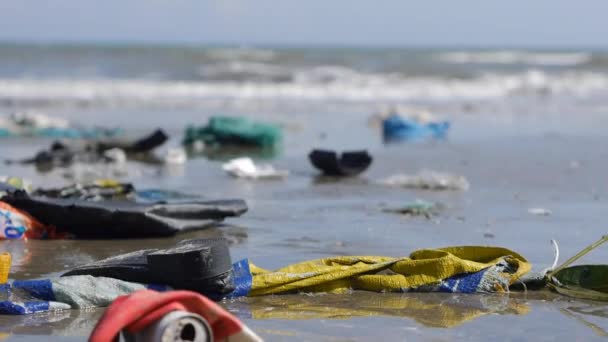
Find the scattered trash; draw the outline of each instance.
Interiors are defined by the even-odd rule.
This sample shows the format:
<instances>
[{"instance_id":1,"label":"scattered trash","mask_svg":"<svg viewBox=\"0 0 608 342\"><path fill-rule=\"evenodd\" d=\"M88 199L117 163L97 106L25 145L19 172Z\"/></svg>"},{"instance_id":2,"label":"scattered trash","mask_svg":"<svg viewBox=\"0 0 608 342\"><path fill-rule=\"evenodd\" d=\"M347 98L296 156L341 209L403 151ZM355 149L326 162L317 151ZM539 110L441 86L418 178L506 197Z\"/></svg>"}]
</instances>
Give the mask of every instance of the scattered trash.
<instances>
[{"instance_id":1,"label":"scattered trash","mask_svg":"<svg viewBox=\"0 0 608 342\"><path fill-rule=\"evenodd\" d=\"M187 155L186 151L182 148L171 148L166 151L166 153L163 158L165 164L174 165L181 165L186 163L187 159Z\"/></svg>"},{"instance_id":2,"label":"scattered trash","mask_svg":"<svg viewBox=\"0 0 608 342\"><path fill-rule=\"evenodd\" d=\"M454 190L465 191L469 189L469 184L465 177L445 173L441 173L433 171L422 171L415 175L399 174L393 175L379 182L386 185L429 190Z\"/></svg>"},{"instance_id":3,"label":"scattered trash","mask_svg":"<svg viewBox=\"0 0 608 342\"><path fill-rule=\"evenodd\" d=\"M2 252L4 253L0 253L0 285L4 284L8 281L8 277L10 273L11 264L12 262L11 258L11 254L6 252Z\"/></svg>"},{"instance_id":4,"label":"scattered trash","mask_svg":"<svg viewBox=\"0 0 608 342\"><path fill-rule=\"evenodd\" d=\"M185 341L210 342L218 341L252 342L261 342L262 339L230 313L217 304L197 293L186 291L170 291L162 293L149 290L141 290L129 295L117 298L106 310L89 337L89 341L96 342L117 341L122 332L127 341L138 342Z\"/></svg>"},{"instance_id":5,"label":"scattered trash","mask_svg":"<svg viewBox=\"0 0 608 342\"><path fill-rule=\"evenodd\" d=\"M133 185L129 183L121 183L115 180L109 179L102 179L86 184L78 183L68 186L60 188L36 189L30 192L32 196L41 196L51 198L78 199L94 201L109 200L118 200L135 199L135 189Z\"/></svg>"},{"instance_id":6,"label":"scattered trash","mask_svg":"<svg viewBox=\"0 0 608 342\"><path fill-rule=\"evenodd\" d=\"M555 243L556 255L553 266L542 273L530 273L531 266L526 259L517 253L506 248L481 246L462 246L416 250L407 257L398 258L378 256L339 256L302 262L273 271L263 270L245 259L231 265L226 241L221 239L185 240L173 248L162 250L143 250L117 256L76 268L55 279L16 281L0 286L0 294L5 301L0 301L0 314L25 314L74 308L87 308L108 306L116 297L148 288L163 291L180 288L196 291L217 299L224 297L258 296L295 293L350 293L354 290L381 292L406 292L499 293L518 288L539 289L547 286L568 296L602 300L608 300L608 288L606 280L608 265L569 266L575 261L608 240L605 236L556 268L559 253Z\"/></svg>"},{"instance_id":7,"label":"scattered trash","mask_svg":"<svg viewBox=\"0 0 608 342\"><path fill-rule=\"evenodd\" d=\"M442 139L446 137L448 129L450 128L450 123L446 121L438 122L430 122L426 123L421 120L412 119L403 117L397 114L394 114L383 120L383 137L385 142L405 141L414 140L419 140L431 138L438 139Z\"/></svg>"},{"instance_id":8,"label":"scattered trash","mask_svg":"<svg viewBox=\"0 0 608 342\"><path fill-rule=\"evenodd\" d=\"M6 223L5 238L45 238L61 238L66 236L96 238L115 238L169 236L182 231L204 228L221 221L226 217L239 216L247 211L247 204L242 200L197 201L176 203L141 203L114 201L97 202L74 199L56 199L40 197L30 197L22 189L7 193L1 198L0 204L12 222L13 214L20 218L19 225Z\"/></svg>"},{"instance_id":9,"label":"scattered trash","mask_svg":"<svg viewBox=\"0 0 608 342\"><path fill-rule=\"evenodd\" d=\"M57 236L54 228L44 225L24 211L18 209L1 201L0 202L0 240L5 239L35 239L56 238L60 238L64 236Z\"/></svg>"},{"instance_id":10,"label":"scattered trash","mask_svg":"<svg viewBox=\"0 0 608 342\"><path fill-rule=\"evenodd\" d=\"M408 204L403 207L399 208L391 208L383 209L384 212L393 213L411 216L423 216L428 219L431 219L432 217L437 215L441 208L440 204L421 200L416 200L415 202Z\"/></svg>"},{"instance_id":11,"label":"scattered trash","mask_svg":"<svg viewBox=\"0 0 608 342\"><path fill-rule=\"evenodd\" d=\"M175 289L182 289L195 291L211 298L218 299L235 290L232 278L232 263L226 239L218 238L216 239L197 239L180 241L175 247L166 249L148 249L115 256L76 268L63 274L62 277L79 276L87 275L97 277L107 277L135 283L167 285Z\"/></svg>"},{"instance_id":12,"label":"scattered trash","mask_svg":"<svg viewBox=\"0 0 608 342\"><path fill-rule=\"evenodd\" d=\"M264 164L262 165L256 165L251 158L245 157L234 159L222 165L223 170L235 177L253 179L278 179L287 177L289 173L287 170L277 170L271 165Z\"/></svg>"},{"instance_id":13,"label":"scattered trash","mask_svg":"<svg viewBox=\"0 0 608 342\"><path fill-rule=\"evenodd\" d=\"M601 245L608 241L608 234L584 249L566 261L558 267L549 269L545 276L545 279L551 288L561 294L572 297L595 300L608 301L608 265L582 265L570 266L579 259Z\"/></svg>"},{"instance_id":14,"label":"scattered trash","mask_svg":"<svg viewBox=\"0 0 608 342\"><path fill-rule=\"evenodd\" d=\"M206 145L220 144L243 145L266 147L272 147L278 144L281 139L281 128L273 124L263 123L240 117L215 116L210 118L207 126L199 128L191 126L187 127L183 141L184 145L192 145L197 141L201 141Z\"/></svg>"},{"instance_id":15,"label":"scattered trash","mask_svg":"<svg viewBox=\"0 0 608 342\"><path fill-rule=\"evenodd\" d=\"M165 291L170 290L168 286L139 284L106 277L80 276L71 277L62 277L51 279L15 280L0 287L0 297L4 300L0 301L0 314L13 315L25 315L44 312L56 312L61 310L78 309L84 309L109 306L116 297L127 295L140 290L151 289L158 291Z\"/></svg>"},{"instance_id":16,"label":"scattered trash","mask_svg":"<svg viewBox=\"0 0 608 342\"><path fill-rule=\"evenodd\" d=\"M322 150L314 150L309 154L309 158L314 167L322 171L324 175L333 176L355 176L365 171L372 164L372 158L367 151L355 151L343 152L340 156L336 151Z\"/></svg>"},{"instance_id":17,"label":"scattered trash","mask_svg":"<svg viewBox=\"0 0 608 342\"><path fill-rule=\"evenodd\" d=\"M96 163L114 163L120 165L124 164L127 160L127 156L136 158L140 161L142 156L152 158L149 154L153 149L163 144L168 138L162 130L157 130L151 134L140 139L132 141L114 139L110 140L89 141L81 145L76 144L68 145L58 141L54 142L48 150L41 151L31 158L17 161L6 161L10 163L35 164L39 167L50 169L54 167L66 167L78 162L87 164Z\"/></svg>"},{"instance_id":18,"label":"scattered trash","mask_svg":"<svg viewBox=\"0 0 608 342\"><path fill-rule=\"evenodd\" d=\"M115 128L103 128L99 127L89 128L79 127L74 125L65 119L46 115L41 113L29 112L16 112L7 117L0 117L0 137L10 137L14 136L35 137L61 138L82 139L91 139L110 138L122 134L122 130Z\"/></svg>"},{"instance_id":19,"label":"scattered trash","mask_svg":"<svg viewBox=\"0 0 608 342\"><path fill-rule=\"evenodd\" d=\"M18 177L6 176L0 176L0 185L4 184L7 185L12 188L25 190L27 192L31 192L33 188L31 182L22 178ZM5 189L4 189L0 187L0 197Z\"/></svg>"},{"instance_id":20,"label":"scattered trash","mask_svg":"<svg viewBox=\"0 0 608 342\"><path fill-rule=\"evenodd\" d=\"M487 292L508 292L509 286L531 269L531 265L520 255L507 249L497 247L464 246L436 249L424 249L413 252L410 257L398 258L375 256L342 256L308 261L288 266L275 271L267 271L252 264L246 259L236 263L234 267L236 289L231 296L254 296L300 292L322 292L345 293L352 289L380 292L406 292L411 291L434 292L459 292L464 293Z\"/></svg>"},{"instance_id":21,"label":"scattered trash","mask_svg":"<svg viewBox=\"0 0 608 342\"><path fill-rule=\"evenodd\" d=\"M528 213L535 215L542 216L548 216L552 214L553 213L549 210L544 208L530 208L529 210L528 208Z\"/></svg>"}]
</instances>

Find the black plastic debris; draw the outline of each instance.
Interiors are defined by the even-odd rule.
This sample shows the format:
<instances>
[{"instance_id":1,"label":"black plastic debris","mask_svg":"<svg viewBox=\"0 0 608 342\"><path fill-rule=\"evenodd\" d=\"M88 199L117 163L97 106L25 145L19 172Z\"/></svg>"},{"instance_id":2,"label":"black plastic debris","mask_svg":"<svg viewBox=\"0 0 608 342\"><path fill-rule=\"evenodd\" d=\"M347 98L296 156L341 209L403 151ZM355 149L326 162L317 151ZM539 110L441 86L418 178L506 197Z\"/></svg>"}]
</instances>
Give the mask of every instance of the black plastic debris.
<instances>
[{"instance_id":1,"label":"black plastic debris","mask_svg":"<svg viewBox=\"0 0 608 342\"><path fill-rule=\"evenodd\" d=\"M344 152L340 155L334 151L316 149L309 154L309 158L314 167L322 171L324 175L333 176L355 176L365 171L372 164L372 158L366 150Z\"/></svg>"},{"instance_id":2,"label":"black plastic debris","mask_svg":"<svg viewBox=\"0 0 608 342\"><path fill-rule=\"evenodd\" d=\"M122 140L104 140L100 141L95 144L96 150L100 153L110 149L117 148L121 149L128 153L146 153L164 144L168 139L168 137L164 131L158 128L157 130L147 136L146 136L134 141Z\"/></svg>"},{"instance_id":3,"label":"black plastic debris","mask_svg":"<svg viewBox=\"0 0 608 342\"><path fill-rule=\"evenodd\" d=\"M182 231L200 229L217 223L228 217L240 216L248 210L245 201L239 199L207 201L194 201L168 204L164 203L153 203L147 204L128 201L104 201L98 202L75 199L57 199L38 197L31 197L23 190L5 193L1 200L28 213L43 224L55 227L58 233L66 233L78 238L122 238L170 236Z\"/></svg>"},{"instance_id":4,"label":"black plastic debris","mask_svg":"<svg viewBox=\"0 0 608 342\"><path fill-rule=\"evenodd\" d=\"M53 142L50 147L37 153L34 157L20 160L8 160L7 163L35 164L49 170L54 167L65 167L77 162L91 163L104 162L114 162L112 155L105 152L115 149L121 150L125 156L140 160L146 161L141 155L147 155L154 149L162 145L168 140L168 136L160 129L159 129L150 134L135 140L113 139L96 140L88 141L83 144L68 144L58 141Z\"/></svg>"},{"instance_id":5,"label":"black plastic debris","mask_svg":"<svg viewBox=\"0 0 608 342\"><path fill-rule=\"evenodd\" d=\"M234 290L232 271L232 263L227 242L223 237L213 239L197 239L180 241L175 247L164 249L148 249L120 255L75 268L62 275L63 276L86 275L107 277L127 281L148 284L159 284L168 285L175 289L183 289L195 291L217 300Z\"/></svg>"}]
</instances>

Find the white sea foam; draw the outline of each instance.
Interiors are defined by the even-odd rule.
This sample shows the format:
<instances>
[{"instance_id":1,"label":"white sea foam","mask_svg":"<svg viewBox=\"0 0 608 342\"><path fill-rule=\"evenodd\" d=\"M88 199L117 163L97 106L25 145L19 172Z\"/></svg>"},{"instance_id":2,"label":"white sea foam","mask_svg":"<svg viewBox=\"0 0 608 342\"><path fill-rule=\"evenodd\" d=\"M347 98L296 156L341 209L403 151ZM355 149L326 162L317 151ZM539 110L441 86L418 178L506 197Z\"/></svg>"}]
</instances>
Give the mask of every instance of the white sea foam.
<instances>
[{"instance_id":1,"label":"white sea foam","mask_svg":"<svg viewBox=\"0 0 608 342\"><path fill-rule=\"evenodd\" d=\"M554 74L536 70L511 74L488 74L469 79L430 77L407 77L395 74L368 74L340 68L326 69L313 68L308 72L295 72L292 80L284 82L258 81L166 81L131 79L0 79L0 100L13 103L41 102L50 103L82 103L94 105L120 105L125 104L169 106L178 105L195 105L209 99L234 100L323 101L344 103L379 102L388 101L405 102L414 100L447 101L504 99L519 96L540 96L553 95L581 97L608 93L608 74L589 72L566 72Z\"/></svg>"},{"instance_id":2,"label":"white sea foam","mask_svg":"<svg viewBox=\"0 0 608 342\"><path fill-rule=\"evenodd\" d=\"M592 58L591 53L577 52L552 53L546 52L532 52L504 50L505 51L479 52L453 52L436 54L435 58L443 62L457 64L519 64L543 66L572 66L584 64L590 62Z\"/></svg>"}]
</instances>

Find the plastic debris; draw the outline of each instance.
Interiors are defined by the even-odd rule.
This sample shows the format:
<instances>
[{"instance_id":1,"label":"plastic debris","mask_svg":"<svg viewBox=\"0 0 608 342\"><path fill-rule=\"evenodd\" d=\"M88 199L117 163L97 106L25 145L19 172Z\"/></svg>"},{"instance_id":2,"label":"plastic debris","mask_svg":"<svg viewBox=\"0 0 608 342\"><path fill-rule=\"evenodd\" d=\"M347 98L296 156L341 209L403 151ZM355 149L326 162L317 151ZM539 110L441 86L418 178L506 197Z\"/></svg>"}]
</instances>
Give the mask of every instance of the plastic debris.
<instances>
[{"instance_id":1,"label":"plastic debris","mask_svg":"<svg viewBox=\"0 0 608 342\"><path fill-rule=\"evenodd\" d=\"M258 122L240 117L215 116L210 118L207 126L198 128L191 126L187 127L183 141L184 145L192 145L197 141L201 141L206 145L220 144L243 145L263 147L272 147L276 145L280 142L282 133L279 126L272 124Z\"/></svg>"},{"instance_id":2,"label":"plastic debris","mask_svg":"<svg viewBox=\"0 0 608 342\"><path fill-rule=\"evenodd\" d=\"M510 285L531 269L531 265L520 255L507 249L496 247L469 246L425 249L413 252L410 257L396 258L377 256L342 256L308 261L284 267L275 271L264 270L252 264L247 260L243 260L234 266L236 289L232 296L254 296L303 292L322 292L345 293L352 289L380 292L405 292L412 291L433 292L437 291L469 293L480 292L507 292Z\"/></svg>"},{"instance_id":3,"label":"plastic debris","mask_svg":"<svg viewBox=\"0 0 608 342\"><path fill-rule=\"evenodd\" d=\"M162 293L148 290L141 290L130 295L117 298L106 310L89 337L89 342L103 342L117 340L122 331L128 341L134 342L189 341L207 342L220 341L247 342L259 342L263 340L230 313L217 304L197 293L186 291L170 291Z\"/></svg>"},{"instance_id":4,"label":"plastic debris","mask_svg":"<svg viewBox=\"0 0 608 342\"><path fill-rule=\"evenodd\" d=\"M414 119L403 117L397 114L394 114L383 120L383 137L386 142L404 141L428 139L428 138L441 139L445 138L450 127L450 123L446 121L436 122L428 122L428 123Z\"/></svg>"},{"instance_id":5,"label":"plastic debris","mask_svg":"<svg viewBox=\"0 0 608 342\"><path fill-rule=\"evenodd\" d=\"M423 216L429 219L438 214L441 207L439 204L422 200L417 200L414 202L399 208L389 208L382 210L385 212L394 213L411 216Z\"/></svg>"},{"instance_id":6,"label":"plastic debris","mask_svg":"<svg viewBox=\"0 0 608 342\"><path fill-rule=\"evenodd\" d=\"M552 214L553 213L549 210L544 208L530 208L529 210L528 208L528 213L539 216L548 216Z\"/></svg>"},{"instance_id":7,"label":"plastic debris","mask_svg":"<svg viewBox=\"0 0 608 342\"><path fill-rule=\"evenodd\" d=\"M379 182L386 185L427 190L454 190L465 191L469 189L469 184L465 177L456 175L431 171L422 171L415 175L401 174L393 175Z\"/></svg>"},{"instance_id":8,"label":"plastic debris","mask_svg":"<svg viewBox=\"0 0 608 342\"><path fill-rule=\"evenodd\" d=\"M159 291L171 290L168 286L158 285L149 285L123 281L111 278L87 276L73 276L52 279L16 280L0 286L0 314L15 315L23 315L72 309L84 309L109 306L117 297L150 288Z\"/></svg>"},{"instance_id":9,"label":"plastic debris","mask_svg":"<svg viewBox=\"0 0 608 342\"><path fill-rule=\"evenodd\" d=\"M41 113L31 112L18 112L4 117L0 117L0 137L22 136L29 137L66 138L79 139L90 139L109 138L122 134L122 130L115 128L104 128L100 127L86 128L74 125L67 120L62 118L49 116Z\"/></svg>"},{"instance_id":10,"label":"plastic debris","mask_svg":"<svg viewBox=\"0 0 608 342\"><path fill-rule=\"evenodd\" d=\"M52 143L49 149L41 151L31 158L15 161L7 161L10 163L35 164L40 168L51 169L54 167L66 167L76 163L111 163L119 165L123 165L129 156L139 160L146 156L152 159L152 157L149 153L155 148L165 143L168 138L162 130L157 130L151 134L142 138L135 140L116 140L118 139L93 141L82 144L72 144L68 145L58 141Z\"/></svg>"},{"instance_id":11,"label":"plastic debris","mask_svg":"<svg viewBox=\"0 0 608 342\"><path fill-rule=\"evenodd\" d=\"M8 186L9 187L13 189L21 189L27 192L31 192L33 188L32 183L28 180L24 179L20 177L6 176L0 176L0 185ZM3 192L3 188L0 187L0 196L1 196Z\"/></svg>"},{"instance_id":12,"label":"plastic debris","mask_svg":"<svg viewBox=\"0 0 608 342\"><path fill-rule=\"evenodd\" d=\"M252 179L278 179L288 177L289 171L285 170L276 170L273 166L268 164L256 165L251 158L244 157L240 158L234 159L222 165L223 170L234 177Z\"/></svg>"},{"instance_id":13,"label":"plastic debris","mask_svg":"<svg viewBox=\"0 0 608 342\"><path fill-rule=\"evenodd\" d=\"M0 204L10 219L4 224L5 238L20 238L24 237L39 238L59 238L67 236L96 238L113 238L169 236L182 231L204 228L222 221L226 217L239 216L248 210L246 203L242 200L196 201L177 203L141 203L112 201L96 202L74 199L55 199L40 197L30 197L23 191L18 190L8 193L1 198ZM18 224L13 223L13 215L17 215ZM49 233L51 226L56 230Z\"/></svg>"},{"instance_id":14,"label":"plastic debris","mask_svg":"<svg viewBox=\"0 0 608 342\"><path fill-rule=\"evenodd\" d=\"M90 183L78 183L60 188L50 188L44 189L40 188L30 192L32 196L40 196L52 198L63 198L89 200L95 201L108 200L119 200L134 199L135 195L135 189L133 185L129 183L121 183L115 180L109 179L101 179Z\"/></svg>"},{"instance_id":15,"label":"plastic debris","mask_svg":"<svg viewBox=\"0 0 608 342\"><path fill-rule=\"evenodd\" d=\"M8 277L10 273L11 264L12 262L11 258L11 254L6 252L2 252L4 253L0 253L0 285L4 284L8 281Z\"/></svg>"},{"instance_id":16,"label":"plastic debris","mask_svg":"<svg viewBox=\"0 0 608 342\"><path fill-rule=\"evenodd\" d=\"M171 148L166 151L166 152L163 158L163 160L165 164L174 165L181 165L186 163L187 159L187 154L185 150L181 148Z\"/></svg>"},{"instance_id":17,"label":"plastic debris","mask_svg":"<svg viewBox=\"0 0 608 342\"><path fill-rule=\"evenodd\" d=\"M57 238L64 237L57 235L54 228L43 224L33 217L24 211L18 209L4 202L0 201L0 240L5 239L34 239Z\"/></svg>"},{"instance_id":18,"label":"plastic debris","mask_svg":"<svg viewBox=\"0 0 608 342\"><path fill-rule=\"evenodd\" d=\"M180 241L175 247L164 249L148 249L115 256L76 268L63 274L62 277L89 275L97 277L107 277L132 282L150 284L164 284L176 289L185 289L195 291L211 298L218 299L231 292L234 288L232 277L232 264L227 242L224 238L216 239L197 239Z\"/></svg>"},{"instance_id":19,"label":"plastic debris","mask_svg":"<svg viewBox=\"0 0 608 342\"><path fill-rule=\"evenodd\" d=\"M570 266L579 259L601 245L608 241L608 234L581 251L566 261L558 267L547 272L544 279L552 289L561 294L572 297L595 300L608 301L608 265L582 265Z\"/></svg>"},{"instance_id":20,"label":"plastic debris","mask_svg":"<svg viewBox=\"0 0 608 342\"><path fill-rule=\"evenodd\" d=\"M336 151L320 150L314 150L309 154L309 158L314 167L322 171L324 175L333 176L355 176L365 171L372 164L372 158L367 151L355 151L343 152L340 156Z\"/></svg>"}]
</instances>

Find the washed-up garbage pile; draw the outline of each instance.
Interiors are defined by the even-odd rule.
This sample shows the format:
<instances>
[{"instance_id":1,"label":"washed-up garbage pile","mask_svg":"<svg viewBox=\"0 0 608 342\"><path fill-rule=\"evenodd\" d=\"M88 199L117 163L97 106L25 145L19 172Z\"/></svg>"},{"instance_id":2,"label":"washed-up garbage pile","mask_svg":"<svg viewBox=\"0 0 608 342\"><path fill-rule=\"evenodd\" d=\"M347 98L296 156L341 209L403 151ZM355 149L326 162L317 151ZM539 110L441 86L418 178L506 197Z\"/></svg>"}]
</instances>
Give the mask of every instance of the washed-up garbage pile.
<instances>
[{"instance_id":1,"label":"washed-up garbage pile","mask_svg":"<svg viewBox=\"0 0 608 342\"><path fill-rule=\"evenodd\" d=\"M46 115L41 113L29 112L17 112L7 116L0 116L0 137L36 137L59 138L86 139L94 139L115 137L122 134L122 130L115 128L108 128L100 127L86 128L74 124L65 119Z\"/></svg>"},{"instance_id":2,"label":"washed-up garbage pile","mask_svg":"<svg viewBox=\"0 0 608 342\"><path fill-rule=\"evenodd\" d=\"M135 201L126 199L132 197L134 189L131 185L112 182L107 182L84 186L77 185L60 189L35 190L31 196L24 190L5 184L0 189L0 239L42 239L73 238L113 238L169 236L182 231L205 228L214 225L228 217L239 216L247 211L247 204L242 200L234 199L205 201L195 200L173 202L169 201ZM124 197L124 200L103 200L109 198ZM150 194L143 191L142 198ZM157 192L151 195L161 195Z\"/></svg>"},{"instance_id":3,"label":"washed-up garbage pile","mask_svg":"<svg viewBox=\"0 0 608 342\"><path fill-rule=\"evenodd\" d=\"M380 292L422 292L489 293L513 291L517 286L528 283L528 290L548 288L568 296L608 301L605 275L608 265L570 265L607 240L607 235L558 267L553 267L541 273L530 275L531 265L524 257L513 251L501 247L463 246L416 250L407 257L398 258L378 256L340 256L302 262L271 271L260 268L245 259L232 264L226 241L222 239L200 239L182 241L172 248L143 250L116 256L73 269L54 279L14 281L1 287L0 314L26 314L64 309L78 309L108 306L116 297L147 289L161 291L186 289L217 299L225 297L257 296L302 293L325 293L348 294L354 290Z\"/></svg>"},{"instance_id":4,"label":"washed-up garbage pile","mask_svg":"<svg viewBox=\"0 0 608 342\"><path fill-rule=\"evenodd\" d=\"M80 143L66 144L59 141L53 142L49 148L38 152L34 157L18 160L11 160L7 163L14 163L44 165L50 168L55 167L65 167L77 162L88 163L111 162L124 162L127 157L138 158L147 157L152 150L166 142L169 137L161 130L157 130L146 136L136 140L114 139L91 140Z\"/></svg>"}]
</instances>

